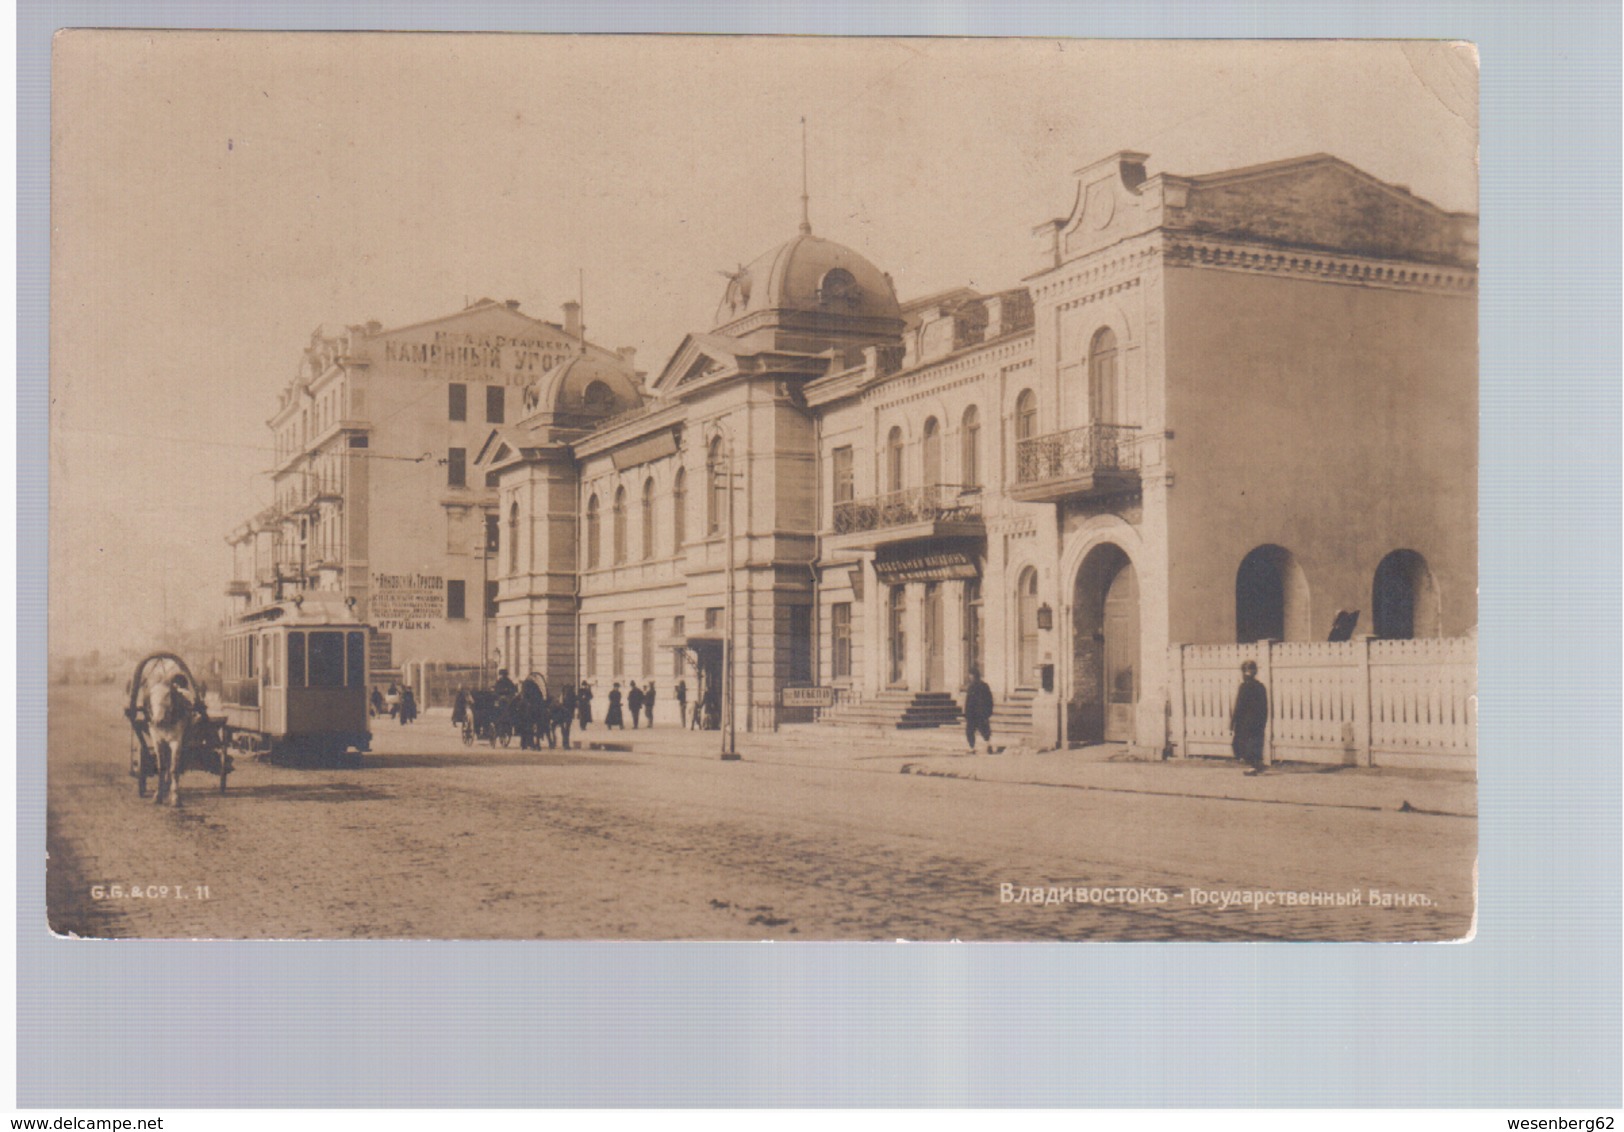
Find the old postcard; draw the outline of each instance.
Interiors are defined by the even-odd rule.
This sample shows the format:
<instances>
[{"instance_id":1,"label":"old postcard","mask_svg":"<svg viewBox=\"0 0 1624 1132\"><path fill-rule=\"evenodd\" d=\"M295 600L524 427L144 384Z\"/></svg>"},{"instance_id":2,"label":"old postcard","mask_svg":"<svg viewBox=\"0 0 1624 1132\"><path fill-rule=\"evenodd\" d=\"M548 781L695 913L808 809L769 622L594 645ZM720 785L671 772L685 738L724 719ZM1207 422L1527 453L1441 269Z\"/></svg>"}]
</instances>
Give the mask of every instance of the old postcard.
<instances>
[{"instance_id":1,"label":"old postcard","mask_svg":"<svg viewBox=\"0 0 1624 1132\"><path fill-rule=\"evenodd\" d=\"M81 31L57 37L52 101L51 558L48 908L55 932L92 938L1460 941L1475 927L1477 532L1477 55L1450 42L1183 42Z\"/></svg>"}]
</instances>

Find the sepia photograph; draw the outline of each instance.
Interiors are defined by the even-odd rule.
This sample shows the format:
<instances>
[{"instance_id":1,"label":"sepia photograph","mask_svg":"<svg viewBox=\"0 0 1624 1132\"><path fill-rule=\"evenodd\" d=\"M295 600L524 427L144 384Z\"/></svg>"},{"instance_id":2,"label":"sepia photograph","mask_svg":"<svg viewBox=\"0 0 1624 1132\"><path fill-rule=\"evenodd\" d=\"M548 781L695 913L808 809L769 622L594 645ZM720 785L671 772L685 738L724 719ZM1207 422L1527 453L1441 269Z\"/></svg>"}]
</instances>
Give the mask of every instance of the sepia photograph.
<instances>
[{"instance_id":1,"label":"sepia photograph","mask_svg":"<svg viewBox=\"0 0 1624 1132\"><path fill-rule=\"evenodd\" d=\"M57 34L52 56L46 919L62 939L743 941L1456 942L1474 938L1478 905L1478 51L1463 42L592 36L81 29Z\"/></svg>"}]
</instances>

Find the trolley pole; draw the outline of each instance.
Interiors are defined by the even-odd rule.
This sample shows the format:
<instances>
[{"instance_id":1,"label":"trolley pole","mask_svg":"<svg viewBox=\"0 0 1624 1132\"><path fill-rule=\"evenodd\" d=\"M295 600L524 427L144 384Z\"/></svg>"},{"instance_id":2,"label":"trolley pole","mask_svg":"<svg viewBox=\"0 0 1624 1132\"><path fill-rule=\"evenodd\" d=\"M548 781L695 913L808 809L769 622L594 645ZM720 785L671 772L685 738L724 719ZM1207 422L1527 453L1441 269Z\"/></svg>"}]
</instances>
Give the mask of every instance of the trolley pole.
<instances>
[{"instance_id":1,"label":"trolley pole","mask_svg":"<svg viewBox=\"0 0 1624 1132\"><path fill-rule=\"evenodd\" d=\"M488 540L483 531L476 548L482 564L482 586L477 598L479 602L481 626L481 643L480 686L481 690L488 688L490 683L488 677L488 634L489 628L488 605L486 596L488 589L488 565L489 559Z\"/></svg>"}]
</instances>

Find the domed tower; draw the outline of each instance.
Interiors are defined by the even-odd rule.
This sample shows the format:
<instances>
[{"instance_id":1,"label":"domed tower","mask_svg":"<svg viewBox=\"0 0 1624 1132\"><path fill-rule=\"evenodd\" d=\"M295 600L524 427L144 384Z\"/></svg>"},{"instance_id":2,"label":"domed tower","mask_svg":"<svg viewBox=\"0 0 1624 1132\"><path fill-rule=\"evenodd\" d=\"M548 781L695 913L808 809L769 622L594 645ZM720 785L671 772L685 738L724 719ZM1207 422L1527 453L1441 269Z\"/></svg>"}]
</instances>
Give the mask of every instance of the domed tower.
<instances>
[{"instance_id":1,"label":"domed tower","mask_svg":"<svg viewBox=\"0 0 1624 1132\"><path fill-rule=\"evenodd\" d=\"M522 392L522 410L525 426L533 433L591 429L606 419L642 405L645 399L634 370L622 357L588 346L550 369Z\"/></svg>"},{"instance_id":2,"label":"domed tower","mask_svg":"<svg viewBox=\"0 0 1624 1132\"><path fill-rule=\"evenodd\" d=\"M904 324L892 280L860 254L839 243L810 234L810 226L803 223L801 233L731 273L716 314L715 333L755 347L793 352L819 353L834 347L854 347L897 342Z\"/></svg>"}]
</instances>

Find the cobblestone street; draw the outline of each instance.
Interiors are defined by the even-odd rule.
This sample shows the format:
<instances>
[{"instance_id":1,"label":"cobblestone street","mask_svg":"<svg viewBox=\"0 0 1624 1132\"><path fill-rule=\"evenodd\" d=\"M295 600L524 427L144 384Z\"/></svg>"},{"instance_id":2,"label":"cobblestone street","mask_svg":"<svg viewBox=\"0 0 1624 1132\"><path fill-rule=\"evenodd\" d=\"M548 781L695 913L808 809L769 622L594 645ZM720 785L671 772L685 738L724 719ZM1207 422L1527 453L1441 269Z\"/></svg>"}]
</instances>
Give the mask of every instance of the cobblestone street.
<instances>
[{"instance_id":1,"label":"cobblestone street","mask_svg":"<svg viewBox=\"0 0 1624 1132\"><path fill-rule=\"evenodd\" d=\"M240 757L225 795L201 772L187 775L178 812L139 799L127 769L129 733L115 688L53 687L51 702L47 883L51 925L59 932L110 937L1133 940L1182 939L1435 940L1461 938L1471 929L1476 825L1472 783L1370 772L1287 771L1249 780L1228 764L1113 763L1070 753L971 757L888 748L831 750L781 737L740 736L741 762L719 761L716 737L669 729L576 735L623 749L528 751L463 746L442 711L405 728L381 721L362 769L296 769ZM1003 885L1021 889L1159 888L1166 903L1009 902ZM1358 904L1224 907L1201 896L1230 891L1359 894ZM1372 906L1371 890L1409 895L1408 906Z\"/></svg>"}]
</instances>

